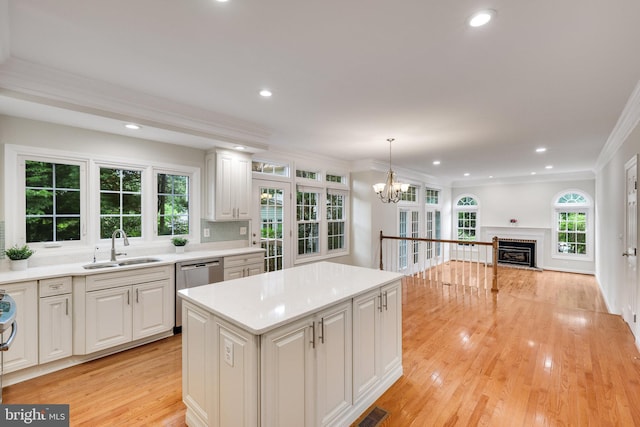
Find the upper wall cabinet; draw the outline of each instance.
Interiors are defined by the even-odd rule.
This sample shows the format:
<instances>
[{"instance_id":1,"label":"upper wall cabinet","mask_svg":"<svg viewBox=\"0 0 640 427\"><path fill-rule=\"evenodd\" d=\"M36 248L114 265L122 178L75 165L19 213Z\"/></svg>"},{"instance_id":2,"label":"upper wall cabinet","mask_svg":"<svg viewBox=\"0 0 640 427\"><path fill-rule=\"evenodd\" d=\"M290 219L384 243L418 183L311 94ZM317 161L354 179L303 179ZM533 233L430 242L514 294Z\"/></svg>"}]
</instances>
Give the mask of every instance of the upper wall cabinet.
<instances>
[{"instance_id":1,"label":"upper wall cabinet","mask_svg":"<svg viewBox=\"0 0 640 427\"><path fill-rule=\"evenodd\" d=\"M252 162L250 154L236 152L225 150L215 150L207 154L206 161L206 198L206 218L212 220L250 220L251 192L251 170Z\"/></svg>"}]
</instances>

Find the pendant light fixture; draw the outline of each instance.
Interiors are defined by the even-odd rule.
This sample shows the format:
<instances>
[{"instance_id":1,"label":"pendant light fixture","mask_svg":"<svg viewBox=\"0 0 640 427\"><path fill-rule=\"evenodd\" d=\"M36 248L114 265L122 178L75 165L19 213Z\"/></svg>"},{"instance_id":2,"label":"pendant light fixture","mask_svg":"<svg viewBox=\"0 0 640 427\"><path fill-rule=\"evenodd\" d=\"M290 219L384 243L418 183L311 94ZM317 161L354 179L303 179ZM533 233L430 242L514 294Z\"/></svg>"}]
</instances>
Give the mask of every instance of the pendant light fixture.
<instances>
[{"instance_id":1,"label":"pendant light fixture","mask_svg":"<svg viewBox=\"0 0 640 427\"><path fill-rule=\"evenodd\" d=\"M400 199L402 192L406 192L409 188L409 184L401 183L396 181L396 177L391 165L391 144L394 140L394 138L390 138L386 140L389 142L389 170L387 173L386 179L384 183L378 183L373 185L373 189L383 203L397 203Z\"/></svg>"}]
</instances>

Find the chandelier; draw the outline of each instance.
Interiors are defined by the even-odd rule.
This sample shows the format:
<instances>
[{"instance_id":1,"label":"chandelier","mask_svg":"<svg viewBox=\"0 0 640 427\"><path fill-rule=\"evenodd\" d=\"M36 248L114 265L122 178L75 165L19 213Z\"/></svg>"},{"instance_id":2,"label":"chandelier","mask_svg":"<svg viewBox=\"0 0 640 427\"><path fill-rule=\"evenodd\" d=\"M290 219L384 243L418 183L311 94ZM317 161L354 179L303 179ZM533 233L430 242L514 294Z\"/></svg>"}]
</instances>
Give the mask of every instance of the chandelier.
<instances>
[{"instance_id":1,"label":"chandelier","mask_svg":"<svg viewBox=\"0 0 640 427\"><path fill-rule=\"evenodd\" d=\"M391 144L394 140L394 138L390 138L386 140L389 142L389 170L387 173L386 179L384 183L378 183L373 185L374 190L383 203L397 203L400 199L402 192L406 192L409 188L409 184L397 182L395 173L391 167Z\"/></svg>"}]
</instances>

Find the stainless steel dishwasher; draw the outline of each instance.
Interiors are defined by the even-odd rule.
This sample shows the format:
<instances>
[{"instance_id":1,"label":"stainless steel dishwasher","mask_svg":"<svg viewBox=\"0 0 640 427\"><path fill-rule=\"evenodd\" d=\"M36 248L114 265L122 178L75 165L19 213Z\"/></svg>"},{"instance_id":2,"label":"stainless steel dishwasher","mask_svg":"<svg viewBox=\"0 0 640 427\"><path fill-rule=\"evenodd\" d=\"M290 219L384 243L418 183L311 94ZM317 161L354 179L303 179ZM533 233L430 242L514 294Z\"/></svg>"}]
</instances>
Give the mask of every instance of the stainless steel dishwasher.
<instances>
[{"instance_id":1,"label":"stainless steel dishwasher","mask_svg":"<svg viewBox=\"0 0 640 427\"><path fill-rule=\"evenodd\" d=\"M182 320L182 301L177 292L182 289L220 282L224 280L223 258L206 258L186 261L175 264L176 301L175 314L175 325L174 332L177 333L181 332Z\"/></svg>"}]
</instances>

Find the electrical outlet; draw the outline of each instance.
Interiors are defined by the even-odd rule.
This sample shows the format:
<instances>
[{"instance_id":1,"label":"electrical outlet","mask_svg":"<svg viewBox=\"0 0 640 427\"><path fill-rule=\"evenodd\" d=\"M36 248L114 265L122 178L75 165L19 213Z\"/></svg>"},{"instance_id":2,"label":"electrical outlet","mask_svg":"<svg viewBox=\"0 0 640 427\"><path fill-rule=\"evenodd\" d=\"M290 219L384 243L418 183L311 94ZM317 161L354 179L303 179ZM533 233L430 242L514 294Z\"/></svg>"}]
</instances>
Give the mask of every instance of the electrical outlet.
<instances>
[{"instance_id":1,"label":"electrical outlet","mask_svg":"<svg viewBox=\"0 0 640 427\"><path fill-rule=\"evenodd\" d=\"M234 364L233 357L233 342L225 337L224 342L224 360L229 366L233 367L233 362Z\"/></svg>"},{"instance_id":2,"label":"electrical outlet","mask_svg":"<svg viewBox=\"0 0 640 427\"><path fill-rule=\"evenodd\" d=\"M246 235L247 233L247 227L240 227L240 235Z\"/></svg>"},{"instance_id":3,"label":"electrical outlet","mask_svg":"<svg viewBox=\"0 0 640 427\"><path fill-rule=\"evenodd\" d=\"M210 237L210 229L208 228L204 228L203 233L206 238Z\"/></svg>"}]
</instances>

